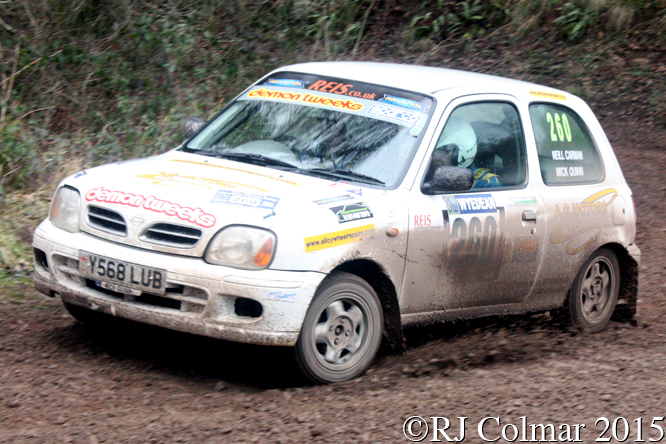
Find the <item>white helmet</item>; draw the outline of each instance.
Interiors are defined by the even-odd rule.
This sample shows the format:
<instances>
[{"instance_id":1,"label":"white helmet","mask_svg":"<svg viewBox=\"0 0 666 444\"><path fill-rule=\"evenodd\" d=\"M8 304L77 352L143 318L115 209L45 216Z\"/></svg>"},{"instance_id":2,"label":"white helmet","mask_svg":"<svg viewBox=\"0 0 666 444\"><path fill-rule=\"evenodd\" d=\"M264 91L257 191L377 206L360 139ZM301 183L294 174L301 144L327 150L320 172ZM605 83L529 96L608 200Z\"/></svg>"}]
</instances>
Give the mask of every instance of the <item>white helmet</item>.
<instances>
[{"instance_id":1,"label":"white helmet","mask_svg":"<svg viewBox=\"0 0 666 444\"><path fill-rule=\"evenodd\" d=\"M453 154L452 159L455 164L457 160L457 166L468 168L472 163L477 153L477 140L476 135L473 129L468 123L461 119L456 117L451 117L448 121L437 144L436 149L443 149L449 145L448 149L452 150ZM457 151L457 157L455 154Z\"/></svg>"}]
</instances>

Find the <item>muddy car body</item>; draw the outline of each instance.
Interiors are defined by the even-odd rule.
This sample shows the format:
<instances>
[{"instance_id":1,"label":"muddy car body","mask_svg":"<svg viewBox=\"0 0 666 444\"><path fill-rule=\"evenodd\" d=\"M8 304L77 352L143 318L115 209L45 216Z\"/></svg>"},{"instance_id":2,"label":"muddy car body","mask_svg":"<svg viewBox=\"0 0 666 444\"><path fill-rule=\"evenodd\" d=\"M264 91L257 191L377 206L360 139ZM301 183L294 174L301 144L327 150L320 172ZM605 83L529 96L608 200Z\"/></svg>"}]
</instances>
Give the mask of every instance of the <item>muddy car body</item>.
<instances>
[{"instance_id":1,"label":"muddy car body","mask_svg":"<svg viewBox=\"0 0 666 444\"><path fill-rule=\"evenodd\" d=\"M605 326L614 310L630 317L635 311L639 249L634 245L635 215L631 193L604 132L586 103L571 94L543 86L480 74L417 66L338 62L295 65L278 69L256 82L176 149L157 156L89 169L65 179L57 189L49 217L35 230L35 285L40 292L60 297L75 318L92 323L97 312L202 335L241 342L294 346L299 364L310 378L324 383L354 378L369 366L382 340L398 349L402 343L402 327L408 324L567 307L577 328L594 332Z\"/></svg>"}]
</instances>

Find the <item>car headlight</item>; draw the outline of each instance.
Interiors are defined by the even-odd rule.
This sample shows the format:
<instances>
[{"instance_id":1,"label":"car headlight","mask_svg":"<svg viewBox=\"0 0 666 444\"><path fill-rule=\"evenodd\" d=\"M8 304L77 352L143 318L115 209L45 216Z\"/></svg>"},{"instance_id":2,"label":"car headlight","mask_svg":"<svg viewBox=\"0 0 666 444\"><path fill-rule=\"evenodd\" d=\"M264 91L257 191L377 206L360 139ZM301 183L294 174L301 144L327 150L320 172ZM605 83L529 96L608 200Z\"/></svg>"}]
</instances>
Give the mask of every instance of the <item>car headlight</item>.
<instances>
[{"instance_id":1,"label":"car headlight","mask_svg":"<svg viewBox=\"0 0 666 444\"><path fill-rule=\"evenodd\" d=\"M79 232L80 197L80 195L76 189L68 186L63 186L58 190L52 203L49 213L49 219L54 225L68 232Z\"/></svg>"},{"instance_id":2,"label":"car headlight","mask_svg":"<svg viewBox=\"0 0 666 444\"><path fill-rule=\"evenodd\" d=\"M263 269L269 266L273 258L276 245L276 235L270 231L258 228L237 225L224 228L213 237L209 244L204 257L208 263L248 269Z\"/></svg>"}]
</instances>

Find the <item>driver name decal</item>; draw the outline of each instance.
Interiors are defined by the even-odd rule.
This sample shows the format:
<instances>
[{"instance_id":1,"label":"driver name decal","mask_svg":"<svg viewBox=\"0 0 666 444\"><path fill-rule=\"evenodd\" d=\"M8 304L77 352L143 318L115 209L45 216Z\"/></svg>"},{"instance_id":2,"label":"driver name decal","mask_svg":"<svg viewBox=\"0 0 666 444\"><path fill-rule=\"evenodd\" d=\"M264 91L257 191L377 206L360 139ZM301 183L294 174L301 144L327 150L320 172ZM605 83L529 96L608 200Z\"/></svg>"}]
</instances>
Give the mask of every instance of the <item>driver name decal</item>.
<instances>
[{"instance_id":1,"label":"driver name decal","mask_svg":"<svg viewBox=\"0 0 666 444\"><path fill-rule=\"evenodd\" d=\"M102 188L95 188L88 191L85 195L86 201L95 201L104 203L124 205L136 208L142 208L146 210L158 213L162 213L170 217L176 217L184 221L190 222L202 227L207 228L213 227L216 223L216 219L214 215L206 213L203 209L199 208L186 207L179 204L159 199L154 196L146 196L120 191L109 190Z\"/></svg>"}]
</instances>

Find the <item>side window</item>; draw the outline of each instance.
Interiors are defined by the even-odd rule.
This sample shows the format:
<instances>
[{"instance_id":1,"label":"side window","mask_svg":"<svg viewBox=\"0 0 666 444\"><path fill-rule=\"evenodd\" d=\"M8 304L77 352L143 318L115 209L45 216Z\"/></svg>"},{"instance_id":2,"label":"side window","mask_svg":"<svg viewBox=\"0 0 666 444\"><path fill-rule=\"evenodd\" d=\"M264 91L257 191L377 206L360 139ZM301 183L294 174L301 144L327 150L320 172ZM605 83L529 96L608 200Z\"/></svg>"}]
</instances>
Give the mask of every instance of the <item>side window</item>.
<instances>
[{"instance_id":1,"label":"side window","mask_svg":"<svg viewBox=\"0 0 666 444\"><path fill-rule=\"evenodd\" d=\"M424 181L428 182L440 166L455 166L469 168L473 174L473 188L507 187L523 185L526 179L526 167L524 138L518 112L513 105L503 102L479 102L460 106L453 111L439 138Z\"/></svg>"},{"instance_id":2,"label":"side window","mask_svg":"<svg viewBox=\"0 0 666 444\"><path fill-rule=\"evenodd\" d=\"M603 180L603 166L595 144L586 126L578 115L570 109L563 106L547 104L532 104L530 108L530 115L534 131L543 181L547 185L594 183Z\"/></svg>"}]
</instances>

